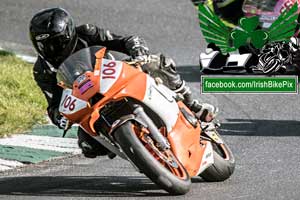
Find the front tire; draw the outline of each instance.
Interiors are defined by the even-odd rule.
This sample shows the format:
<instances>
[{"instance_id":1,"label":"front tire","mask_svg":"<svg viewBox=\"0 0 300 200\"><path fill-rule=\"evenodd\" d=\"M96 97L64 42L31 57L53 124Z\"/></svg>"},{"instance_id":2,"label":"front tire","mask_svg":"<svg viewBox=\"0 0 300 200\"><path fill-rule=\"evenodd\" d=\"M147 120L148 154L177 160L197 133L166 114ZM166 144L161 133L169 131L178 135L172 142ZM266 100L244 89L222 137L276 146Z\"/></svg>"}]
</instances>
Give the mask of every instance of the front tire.
<instances>
[{"instance_id":1,"label":"front tire","mask_svg":"<svg viewBox=\"0 0 300 200\"><path fill-rule=\"evenodd\" d=\"M176 174L181 174L180 178L173 173L168 169L166 163L165 166L154 157L153 152L149 153L149 149L147 149L137 136L134 127L136 126L131 122L127 122L120 127L115 131L114 136L116 140L121 147L124 152L133 163L149 178L155 183L165 190L171 194L176 195L182 195L188 192L191 185L191 181L189 176L187 172L180 162L175 158L181 172Z\"/></svg>"},{"instance_id":2,"label":"front tire","mask_svg":"<svg viewBox=\"0 0 300 200\"><path fill-rule=\"evenodd\" d=\"M233 174L235 167L235 160L231 151L228 146L224 143L225 144L219 144L212 142L213 150L214 163L203 172L200 175L204 180L210 182L214 182L223 181L227 179Z\"/></svg>"}]
</instances>

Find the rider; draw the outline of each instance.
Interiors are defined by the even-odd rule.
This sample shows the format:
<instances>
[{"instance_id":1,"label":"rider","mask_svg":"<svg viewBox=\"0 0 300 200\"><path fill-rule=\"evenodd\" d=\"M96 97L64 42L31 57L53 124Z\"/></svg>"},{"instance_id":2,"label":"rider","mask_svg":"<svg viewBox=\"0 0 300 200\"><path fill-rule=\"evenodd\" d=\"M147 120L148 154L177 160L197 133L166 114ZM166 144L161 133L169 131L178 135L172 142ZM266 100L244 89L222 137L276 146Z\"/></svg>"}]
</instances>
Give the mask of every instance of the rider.
<instances>
[{"instance_id":1,"label":"rider","mask_svg":"<svg viewBox=\"0 0 300 200\"><path fill-rule=\"evenodd\" d=\"M197 117L204 121L211 121L215 114L216 108L208 104L199 104L198 101L191 98L191 92L189 88L180 77L176 70L174 61L170 58L161 55L159 56L149 55L149 50L145 42L142 38L135 36L130 36L124 37L116 35L107 30L99 28L95 25L87 24L75 27L72 16L65 10L61 8L49 8L40 11L34 15L30 22L30 38L34 47L38 53L38 57L33 70L35 80L43 92L47 100L48 104L47 112L52 122L60 128L64 129L66 125L66 119L59 113L58 109L62 93L62 88L57 85L56 74L59 65L69 56L80 49L95 45L105 46L108 50L112 50L124 53L131 56L134 60L144 60L155 57L158 62L156 68L162 75L167 78L169 88L180 94L184 97L184 102L191 110L195 112ZM80 128L78 130L78 143L84 155L92 158L98 155L105 155L109 152L106 148L102 146ZM145 67L145 71L153 71Z\"/></svg>"}]
</instances>

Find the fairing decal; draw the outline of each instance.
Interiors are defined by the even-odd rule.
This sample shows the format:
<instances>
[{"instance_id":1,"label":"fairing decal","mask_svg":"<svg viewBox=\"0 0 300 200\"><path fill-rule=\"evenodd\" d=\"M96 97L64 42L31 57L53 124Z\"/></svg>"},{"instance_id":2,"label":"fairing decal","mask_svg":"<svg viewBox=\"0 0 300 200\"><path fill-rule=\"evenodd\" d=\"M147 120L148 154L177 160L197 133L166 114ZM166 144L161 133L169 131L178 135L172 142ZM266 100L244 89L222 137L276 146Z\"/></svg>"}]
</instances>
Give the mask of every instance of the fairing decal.
<instances>
[{"instance_id":1,"label":"fairing decal","mask_svg":"<svg viewBox=\"0 0 300 200\"><path fill-rule=\"evenodd\" d=\"M64 114L69 115L77 112L87 107L87 102L80 99L72 95L72 90L70 89L65 89L63 92L59 108L59 112L63 113Z\"/></svg>"},{"instance_id":2,"label":"fairing decal","mask_svg":"<svg viewBox=\"0 0 300 200\"><path fill-rule=\"evenodd\" d=\"M106 59L102 59L101 66L100 85L100 93L104 94L105 93L111 88L118 79L121 73L123 67L122 66L122 62L118 61L115 61Z\"/></svg>"}]
</instances>

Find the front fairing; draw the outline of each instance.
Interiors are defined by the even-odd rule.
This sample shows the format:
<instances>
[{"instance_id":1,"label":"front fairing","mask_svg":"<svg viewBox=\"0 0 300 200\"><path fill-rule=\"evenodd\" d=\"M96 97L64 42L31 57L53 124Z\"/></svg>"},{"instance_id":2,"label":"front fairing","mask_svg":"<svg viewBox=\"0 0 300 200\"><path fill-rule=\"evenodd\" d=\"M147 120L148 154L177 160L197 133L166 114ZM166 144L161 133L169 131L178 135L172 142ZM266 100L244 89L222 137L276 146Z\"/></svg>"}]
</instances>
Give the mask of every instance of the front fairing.
<instances>
[{"instance_id":1,"label":"front fairing","mask_svg":"<svg viewBox=\"0 0 300 200\"><path fill-rule=\"evenodd\" d=\"M63 62L59 68L57 74L57 78L58 84L64 88L60 104L59 111L70 120L74 123L78 123L84 126L87 131L90 118L93 114L98 112L104 106L111 101L117 101L122 98L131 97L140 100L142 100L145 94L146 76L142 71L126 64L125 62L105 59L105 48L94 46L79 51L75 53Z\"/></svg>"}]
</instances>

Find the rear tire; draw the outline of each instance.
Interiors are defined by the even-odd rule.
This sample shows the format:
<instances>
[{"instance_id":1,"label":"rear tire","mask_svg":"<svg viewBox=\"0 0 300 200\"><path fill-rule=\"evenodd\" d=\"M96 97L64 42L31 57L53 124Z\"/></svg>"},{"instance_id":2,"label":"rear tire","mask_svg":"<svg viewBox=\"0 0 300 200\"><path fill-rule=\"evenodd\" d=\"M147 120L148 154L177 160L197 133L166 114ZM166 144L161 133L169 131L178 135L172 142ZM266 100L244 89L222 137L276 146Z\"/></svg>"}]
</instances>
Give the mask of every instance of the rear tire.
<instances>
[{"instance_id":1,"label":"rear tire","mask_svg":"<svg viewBox=\"0 0 300 200\"><path fill-rule=\"evenodd\" d=\"M235 167L235 160L231 151L227 145L225 143L222 145L217 144L212 142L214 153L213 151L214 160L214 164L209 167L203 172L200 175L205 181L212 182L224 181L230 177L234 171Z\"/></svg>"},{"instance_id":2,"label":"rear tire","mask_svg":"<svg viewBox=\"0 0 300 200\"><path fill-rule=\"evenodd\" d=\"M132 127L134 126L132 122L127 122L116 130L114 134L115 139L121 147L124 152L133 163L149 178L155 183L165 190L174 195L182 195L188 192L191 185L191 181L189 176L187 172L180 162L175 158L178 164L182 170L184 175L182 179L173 174L159 162L153 156L142 143L138 137L137 137L135 132Z\"/></svg>"}]
</instances>

